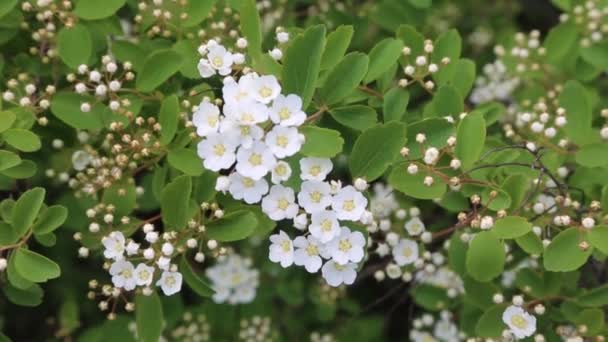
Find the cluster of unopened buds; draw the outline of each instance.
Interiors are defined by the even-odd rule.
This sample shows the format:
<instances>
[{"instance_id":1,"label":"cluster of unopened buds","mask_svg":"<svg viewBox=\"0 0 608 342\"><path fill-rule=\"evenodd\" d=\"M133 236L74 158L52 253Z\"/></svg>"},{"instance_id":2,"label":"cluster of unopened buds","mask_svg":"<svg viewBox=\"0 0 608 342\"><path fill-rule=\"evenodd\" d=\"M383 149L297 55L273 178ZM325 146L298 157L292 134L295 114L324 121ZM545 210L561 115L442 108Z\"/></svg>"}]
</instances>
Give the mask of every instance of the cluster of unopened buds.
<instances>
[{"instance_id":1,"label":"cluster of unopened buds","mask_svg":"<svg viewBox=\"0 0 608 342\"><path fill-rule=\"evenodd\" d=\"M35 113L41 113L47 110L50 106L50 100L52 96L56 91L55 85L48 85L42 89L38 86L35 83L31 76L25 73L21 73L16 78L12 78L7 81L6 82L7 89L2 92L2 100L5 102L28 109ZM38 117L38 123L43 126L48 123L48 119L45 117Z\"/></svg>"},{"instance_id":2,"label":"cluster of unopened buds","mask_svg":"<svg viewBox=\"0 0 608 342\"><path fill-rule=\"evenodd\" d=\"M608 6L600 1L596 0L589 0L581 4L574 6L571 13L565 13L560 16L560 22L573 22L578 28L583 37L580 41L581 46L588 47L601 41L605 38L608 33Z\"/></svg>"},{"instance_id":3,"label":"cluster of unopened buds","mask_svg":"<svg viewBox=\"0 0 608 342\"><path fill-rule=\"evenodd\" d=\"M465 337L464 333L459 330L453 319L451 312L445 310L440 312L439 319L437 319L429 313L424 314L418 318L414 319L413 324L414 329L410 333L410 339L413 341L418 341L437 340L449 342L450 341L460 341Z\"/></svg>"},{"instance_id":4,"label":"cluster of unopened buds","mask_svg":"<svg viewBox=\"0 0 608 342\"><path fill-rule=\"evenodd\" d=\"M269 317L257 316L257 315L247 319L242 319L240 323L240 330L238 333L238 337L239 341L249 342L264 341L274 341L277 337L277 331L273 327L271 318Z\"/></svg>"},{"instance_id":5,"label":"cluster of unopened buds","mask_svg":"<svg viewBox=\"0 0 608 342\"><path fill-rule=\"evenodd\" d=\"M514 124L518 129L518 133L525 129L532 134L541 135L548 139L552 139L558 137L559 130L567 124L566 111L563 107L556 106L557 102L556 97L559 91L550 91L547 95L547 99L543 98L539 99L535 104L528 101L523 101L517 111ZM567 146L567 141L564 142L560 141L558 145L562 146ZM561 89L559 86L557 89Z\"/></svg>"},{"instance_id":6,"label":"cluster of unopened buds","mask_svg":"<svg viewBox=\"0 0 608 342\"><path fill-rule=\"evenodd\" d=\"M233 253L228 254L217 257L217 262L212 266L206 269L205 274L210 281L215 292L212 298L215 303L227 303L232 305L249 303L255 299L256 294L259 283L259 270L252 268L252 260Z\"/></svg>"},{"instance_id":7,"label":"cluster of unopened buds","mask_svg":"<svg viewBox=\"0 0 608 342\"><path fill-rule=\"evenodd\" d=\"M540 41L540 31L534 30L527 34L521 32L515 33L514 46L508 51L506 51L505 47L501 45L495 46L494 51L499 58L513 60L515 65L515 72L520 73L520 74L529 71L540 71L546 58L546 49L542 45Z\"/></svg>"},{"instance_id":8,"label":"cluster of unopened buds","mask_svg":"<svg viewBox=\"0 0 608 342\"><path fill-rule=\"evenodd\" d=\"M475 82L475 86L471 93L469 100L475 104L480 104L491 101L497 100L505 103L511 99L511 95L520 83L519 78L510 75L506 67L502 61L499 59L492 63L484 65L482 70L483 74L478 76Z\"/></svg>"},{"instance_id":9,"label":"cluster of unopened buds","mask_svg":"<svg viewBox=\"0 0 608 342\"><path fill-rule=\"evenodd\" d=\"M407 46L403 47L402 54L407 58L413 58L413 64L408 64L402 69L406 77L399 80L399 84L401 87L405 87L414 82L418 82L422 86L429 91L432 91L435 87L435 83L430 79L425 81L425 78L438 72L442 66L448 65L451 61L449 57L444 57L438 62L432 62L432 54L434 50L434 46L432 40L425 40L423 49L424 53L417 56L411 56L411 48Z\"/></svg>"}]
</instances>

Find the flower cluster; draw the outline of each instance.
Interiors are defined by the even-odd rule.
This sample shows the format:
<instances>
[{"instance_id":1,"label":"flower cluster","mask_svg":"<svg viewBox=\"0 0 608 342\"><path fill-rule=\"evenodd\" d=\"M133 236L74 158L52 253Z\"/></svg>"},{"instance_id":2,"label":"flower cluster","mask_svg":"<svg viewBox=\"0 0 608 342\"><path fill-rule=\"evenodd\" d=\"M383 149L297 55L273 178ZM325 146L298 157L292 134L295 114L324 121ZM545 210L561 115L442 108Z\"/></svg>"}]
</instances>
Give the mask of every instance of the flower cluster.
<instances>
[{"instance_id":1,"label":"flower cluster","mask_svg":"<svg viewBox=\"0 0 608 342\"><path fill-rule=\"evenodd\" d=\"M482 70L483 74L478 76L475 82L475 86L469 98L472 103L479 104L496 100L505 102L511 99L511 95L520 83L519 79L510 75L504 63L500 60L496 60L495 62L485 65Z\"/></svg>"},{"instance_id":2,"label":"flower cluster","mask_svg":"<svg viewBox=\"0 0 608 342\"><path fill-rule=\"evenodd\" d=\"M274 341L277 337L277 332L272 325L272 321L270 317L254 316L250 319L245 319L241 320L240 325L240 330L238 333L238 337L240 341L250 342L263 341Z\"/></svg>"},{"instance_id":3,"label":"flower cluster","mask_svg":"<svg viewBox=\"0 0 608 342\"><path fill-rule=\"evenodd\" d=\"M605 38L608 33L608 6L600 1L596 0L590 0L572 7L572 13L563 13L559 18L561 22L573 22L577 27L583 37L580 41L581 46L588 47L601 41Z\"/></svg>"},{"instance_id":4,"label":"flower cluster","mask_svg":"<svg viewBox=\"0 0 608 342\"><path fill-rule=\"evenodd\" d=\"M458 328L454 321L452 313L444 310L440 312L438 320L429 313L424 313L421 317L414 319L413 324L414 329L410 333L410 337L411 341L421 342L428 341L454 342L464 340L464 335Z\"/></svg>"},{"instance_id":5,"label":"flower cluster","mask_svg":"<svg viewBox=\"0 0 608 342\"><path fill-rule=\"evenodd\" d=\"M50 100L52 96L56 91L56 87L52 85L49 85L40 90L36 83L30 75L26 73L20 73L17 77L9 79L6 83L7 89L2 92L2 100L7 103L22 107L31 111L36 114L45 112L49 108L51 103ZM39 116L37 123L44 127L48 122L47 118L43 116Z\"/></svg>"},{"instance_id":6,"label":"flower cluster","mask_svg":"<svg viewBox=\"0 0 608 342\"><path fill-rule=\"evenodd\" d=\"M212 298L215 303L243 304L251 302L255 298L257 289L259 282L259 271L253 268L251 259L241 257L237 254L229 254L224 256L219 257L216 264L206 270L206 275L211 281L215 293Z\"/></svg>"},{"instance_id":7,"label":"flower cluster","mask_svg":"<svg viewBox=\"0 0 608 342\"><path fill-rule=\"evenodd\" d=\"M448 65L450 62L450 57L443 57L439 60L435 60L433 55L434 47L432 40L425 40L424 43L423 51L420 55L414 56L410 47L408 46L403 47L402 54L411 63L406 65L403 69L405 76L405 78L399 80L399 84L401 87L405 87L412 83L418 83L430 92L435 88L435 82L432 80L424 80L428 77L438 72L442 66Z\"/></svg>"}]
</instances>

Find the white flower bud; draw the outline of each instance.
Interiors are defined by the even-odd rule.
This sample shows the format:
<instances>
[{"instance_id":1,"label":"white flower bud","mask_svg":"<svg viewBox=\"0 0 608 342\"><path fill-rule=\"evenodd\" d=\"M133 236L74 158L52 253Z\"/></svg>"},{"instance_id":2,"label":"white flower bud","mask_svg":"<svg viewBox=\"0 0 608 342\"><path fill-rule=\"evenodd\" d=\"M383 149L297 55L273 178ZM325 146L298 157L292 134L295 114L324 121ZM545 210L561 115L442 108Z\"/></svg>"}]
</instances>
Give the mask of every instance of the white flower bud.
<instances>
[{"instance_id":1,"label":"white flower bud","mask_svg":"<svg viewBox=\"0 0 608 342\"><path fill-rule=\"evenodd\" d=\"M368 185L367 181L364 179L359 177L355 179L354 184L355 188L360 191L364 191L367 189Z\"/></svg>"}]
</instances>

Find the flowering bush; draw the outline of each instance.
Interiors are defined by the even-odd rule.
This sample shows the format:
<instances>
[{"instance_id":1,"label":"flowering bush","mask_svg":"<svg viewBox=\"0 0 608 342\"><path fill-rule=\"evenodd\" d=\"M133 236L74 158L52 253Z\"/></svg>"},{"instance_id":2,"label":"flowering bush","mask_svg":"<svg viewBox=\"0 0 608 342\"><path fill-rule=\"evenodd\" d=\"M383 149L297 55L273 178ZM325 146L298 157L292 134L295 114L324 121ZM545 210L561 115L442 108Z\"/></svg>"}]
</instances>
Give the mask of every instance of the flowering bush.
<instances>
[{"instance_id":1,"label":"flowering bush","mask_svg":"<svg viewBox=\"0 0 608 342\"><path fill-rule=\"evenodd\" d=\"M385 0L354 1L248 0L0 0L0 8L0 244L0 341L375 341L606 341L608 297L608 87L608 0L499 1Z\"/></svg>"}]
</instances>

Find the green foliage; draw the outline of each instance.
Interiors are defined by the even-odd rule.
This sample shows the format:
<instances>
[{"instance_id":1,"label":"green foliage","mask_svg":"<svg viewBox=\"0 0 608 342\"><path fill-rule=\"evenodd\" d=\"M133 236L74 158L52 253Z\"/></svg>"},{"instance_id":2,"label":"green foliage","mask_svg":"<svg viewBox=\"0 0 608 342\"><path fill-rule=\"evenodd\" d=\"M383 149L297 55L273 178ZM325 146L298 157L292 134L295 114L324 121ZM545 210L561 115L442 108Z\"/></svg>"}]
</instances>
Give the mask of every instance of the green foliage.
<instances>
[{"instance_id":1,"label":"green foliage","mask_svg":"<svg viewBox=\"0 0 608 342\"><path fill-rule=\"evenodd\" d=\"M466 258L466 268L469 275L478 281L485 282L492 280L501 274L504 268L505 260L505 253L504 246L496 236L491 232L481 232L476 235L470 243Z\"/></svg>"},{"instance_id":2,"label":"green foliage","mask_svg":"<svg viewBox=\"0 0 608 342\"><path fill-rule=\"evenodd\" d=\"M335 130L312 126L306 126L301 129L302 134L305 136L305 141L300 152L304 155L312 157L333 157L342 151L344 141L340 134L340 132Z\"/></svg>"}]
</instances>

